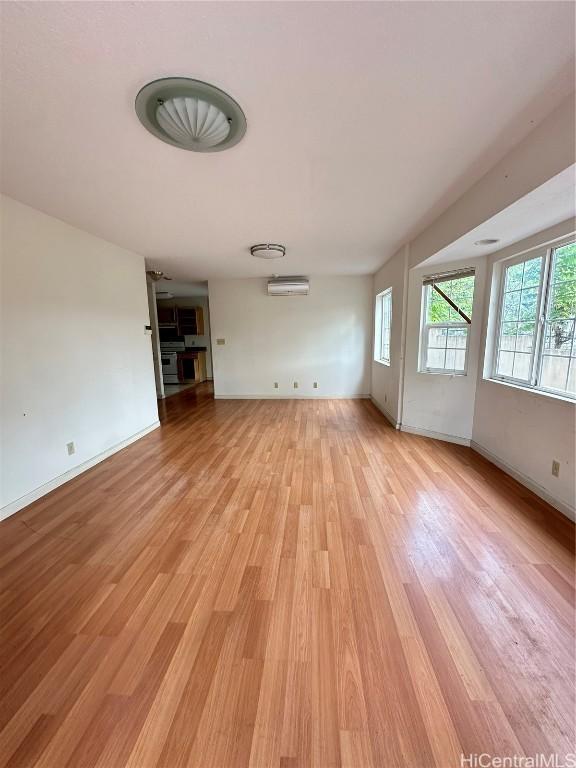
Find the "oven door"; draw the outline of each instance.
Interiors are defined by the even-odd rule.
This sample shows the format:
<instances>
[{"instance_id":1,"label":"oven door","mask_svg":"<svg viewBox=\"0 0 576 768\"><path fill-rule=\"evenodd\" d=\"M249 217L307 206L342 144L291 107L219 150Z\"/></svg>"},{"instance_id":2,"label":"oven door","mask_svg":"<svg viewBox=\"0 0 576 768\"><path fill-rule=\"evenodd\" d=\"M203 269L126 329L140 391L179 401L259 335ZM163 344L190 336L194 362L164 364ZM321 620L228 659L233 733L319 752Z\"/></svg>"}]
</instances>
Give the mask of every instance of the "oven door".
<instances>
[{"instance_id":1,"label":"oven door","mask_svg":"<svg viewBox=\"0 0 576 768\"><path fill-rule=\"evenodd\" d=\"M167 384L179 384L178 374L177 352L161 352L161 359L163 382Z\"/></svg>"}]
</instances>

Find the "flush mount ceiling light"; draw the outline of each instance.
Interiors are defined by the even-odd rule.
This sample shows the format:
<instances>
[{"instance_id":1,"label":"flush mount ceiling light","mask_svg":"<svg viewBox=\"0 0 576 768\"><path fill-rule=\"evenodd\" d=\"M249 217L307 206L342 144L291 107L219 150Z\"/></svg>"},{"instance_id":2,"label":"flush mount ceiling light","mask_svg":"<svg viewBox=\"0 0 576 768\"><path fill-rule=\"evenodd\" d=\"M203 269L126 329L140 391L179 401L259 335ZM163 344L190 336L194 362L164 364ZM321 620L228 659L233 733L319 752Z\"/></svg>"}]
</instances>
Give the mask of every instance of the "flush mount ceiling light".
<instances>
[{"instance_id":1,"label":"flush mount ceiling light","mask_svg":"<svg viewBox=\"0 0 576 768\"><path fill-rule=\"evenodd\" d=\"M487 246L496 244L501 241L498 240L500 239L492 238L486 238L474 242L474 245L481 246Z\"/></svg>"},{"instance_id":2,"label":"flush mount ceiling light","mask_svg":"<svg viewBox=\"0 0 576 768\"><path fill-rule=\"evenodd\" d=\"M143 87L136 96L135 107L138 118L148 131L163 141L179 148L199 152L218 152L233 146L241 140L246 130L246 119L240 106L225 92L207 83L189 78L176 77L156 80Z\"/></svg>"},{"instance_id":3,"label":"flush mount ceiling light","mask_svg":"<svg viewBox=\"0 0 576 768\"><path fill-rule=\"evenodd\" d=\"M270 243L263 243L251 246L250 251L252 256L265 259L275 259L285 257L286 249L283 245Z\"/></svg>"}]
</instances>

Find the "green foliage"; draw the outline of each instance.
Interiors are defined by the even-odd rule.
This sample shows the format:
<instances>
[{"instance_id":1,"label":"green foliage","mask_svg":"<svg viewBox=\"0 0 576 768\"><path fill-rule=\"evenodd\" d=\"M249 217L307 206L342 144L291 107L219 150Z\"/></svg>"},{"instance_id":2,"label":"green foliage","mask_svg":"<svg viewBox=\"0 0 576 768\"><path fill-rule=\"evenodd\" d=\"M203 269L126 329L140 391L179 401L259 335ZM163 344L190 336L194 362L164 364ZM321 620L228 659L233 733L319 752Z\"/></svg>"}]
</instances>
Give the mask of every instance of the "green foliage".
<instances>
[{"instance_id":1,"label":"green foliage","mask_svg":"<svg viewBox=\"0 0 576 768\"><path fill-rule=\"evenodd\" d=\"M453 280L438 282L438 287L471 319L474 289L474 277L470 276ZM428 294L427 323L434 323L464 322L463 318L453 309L447 301L430 286Z\"/></svg>"},{"instance_id":2,"label":"green foliage","mask_svg":"<svg viewBox=\"0 0 576 768\"><path fill-rule=\"evenodd\" d=\"M554 254L552 291L550 299L548 318L552 320L563 320L576 317L576 243L571 243L556 250Z\"/></svg>"}]
</instances>

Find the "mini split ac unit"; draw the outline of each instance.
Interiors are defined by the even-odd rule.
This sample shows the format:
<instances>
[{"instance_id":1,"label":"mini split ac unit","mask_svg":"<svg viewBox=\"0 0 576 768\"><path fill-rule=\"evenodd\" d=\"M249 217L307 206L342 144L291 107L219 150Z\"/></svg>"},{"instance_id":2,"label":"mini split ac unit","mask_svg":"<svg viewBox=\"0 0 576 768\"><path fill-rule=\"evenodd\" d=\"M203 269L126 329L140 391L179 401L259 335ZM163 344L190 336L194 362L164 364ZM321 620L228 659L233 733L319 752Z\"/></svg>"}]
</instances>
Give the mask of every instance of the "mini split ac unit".
<instances>
[{"instance_id":1,"label":"mini split ac unit","mask_svg":"<svg viewBox=\"0 0 576 768\"><path fill-rule=\"evenodd\" d=\"M308 278L299 276L284 276L282 277L276 277L269 279L267 285L268 295L272 296L309 295L309 282Z\"/></svg>"}]
</instances>

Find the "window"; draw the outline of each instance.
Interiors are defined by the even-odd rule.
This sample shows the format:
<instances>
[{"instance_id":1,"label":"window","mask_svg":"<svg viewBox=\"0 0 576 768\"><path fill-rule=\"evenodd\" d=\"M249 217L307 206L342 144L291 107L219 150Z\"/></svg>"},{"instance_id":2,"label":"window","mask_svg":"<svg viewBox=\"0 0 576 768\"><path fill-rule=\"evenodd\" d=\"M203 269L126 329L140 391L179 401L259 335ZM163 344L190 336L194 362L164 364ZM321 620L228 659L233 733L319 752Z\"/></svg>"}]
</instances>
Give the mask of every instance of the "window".
<instances>
[{"instance_id":1,"label":"window","mask_svg":"<svg viewBox=\"0 0 576 768\"><path fill-rule=\"evenodd\" d=\"M428 373L445 373L462 375L466 373L469 332L471 324L474 289L474 270L468 269L425 278L423 282L422 331L421 340L420 371Z\"/></svg>"},{"instance_id":2,"label":"window","mask_svg":"<svg viewBox=\"0 0 576 768\"><path fill-rule=\"evenodd\" d=\"M389 288L376 296L375 325L375 337L374 360L390 366L390 353L392 310L392 288Z\"/></svg>"},{"instance_id":3,"label":"window","mask_svg":"<svg viewBox=\"0 0 576 768\"><path fill-rule=\"evenodd\" d=\"M537 389L576 397L576 346L574 342L576 315L576 243L572 242L507 263L503 271L500 301L498 330L494 358L493 377Z\"/></svg>"}]
</instances>

